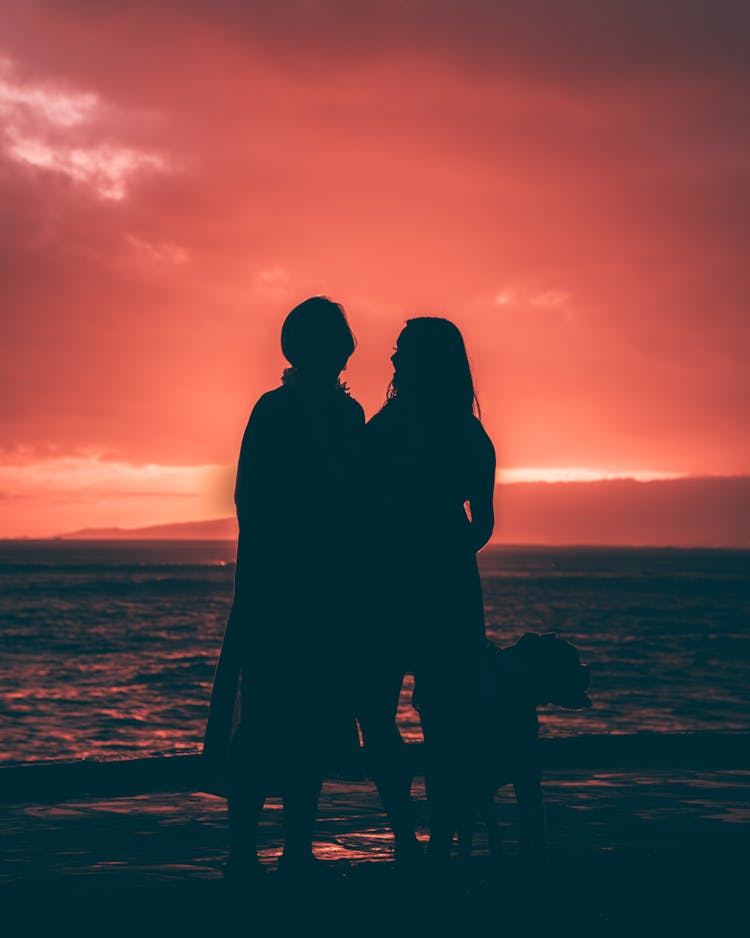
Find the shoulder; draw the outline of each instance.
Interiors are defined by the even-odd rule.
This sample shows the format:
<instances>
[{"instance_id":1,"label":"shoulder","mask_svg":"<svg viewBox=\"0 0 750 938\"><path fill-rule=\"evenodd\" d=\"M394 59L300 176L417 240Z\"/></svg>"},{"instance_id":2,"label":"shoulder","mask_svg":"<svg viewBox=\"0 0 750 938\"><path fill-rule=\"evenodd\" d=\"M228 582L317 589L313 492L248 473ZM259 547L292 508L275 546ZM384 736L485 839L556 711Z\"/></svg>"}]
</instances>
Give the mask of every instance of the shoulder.
<instances>
[{"instance_id":1,"label":"shoulder","mask_svg":"<svg viewBox=\"0 0 750 938\"><path fill-rule=\"evenodd\" d=\"M288 421L293 409L293 403L283 387L279 387L263 394L256 402L251 411L243 436L243 446L267 434L275 432L278 428Z\"/></svg>"},{"instance_id":2,"label":"shoulder","mask_svg":"<svg viewBox=\"0 0 750 938\"><path fill-rule=\"evenodd\" d=\"M387 406L372 416L365 426L365 431L366 446L375 451L382 450L398 444L398 429L394 421L394 415Z\"/></svg>"},{"instance_id":3,"label":"shoulder","mask_svg":"<svg viewBox=\"0 0 750 938\"><path fill-rule=\"evenodd\" d=\"M298 396L283 385L261 395L253 407L250 416L248 426L257 426L280 423L290 419L294 419L301 409Z\"/></svg>"},{"instance_id":4,"label":"shoulder","mask_svg":"<svg viewBox=\"0 0 750 938\"><path fill-rule=\"evenodd\" d=\"M367 423L367 428L368 432L376 434L387 430L398 423L397 412L393 406L387 403L378 412L373 415Z\"/></svg>"},{"instance_id":5,"label":"shoulder","mask_svg":"<svg viewBox=\"0 0 750 938\"><path fill-rule=\"evenodd\" d=\"M366 425L368 432L376 431L382 426L384 418L383 417L383 410L376 412L367 422Z\"/></svg>"},{"instance_id":6,"label":"shoulder","mask_svg":"<svg viewBox=\"0 0 750 938\"><path fill-rule=\"evenodd\" d=\"M289 409L291 403L290 396L284 387L281 386L270 391L264 393L257 401L252 409L250 418L261 417L284 411Z\"/></svg>"}]
</instances>

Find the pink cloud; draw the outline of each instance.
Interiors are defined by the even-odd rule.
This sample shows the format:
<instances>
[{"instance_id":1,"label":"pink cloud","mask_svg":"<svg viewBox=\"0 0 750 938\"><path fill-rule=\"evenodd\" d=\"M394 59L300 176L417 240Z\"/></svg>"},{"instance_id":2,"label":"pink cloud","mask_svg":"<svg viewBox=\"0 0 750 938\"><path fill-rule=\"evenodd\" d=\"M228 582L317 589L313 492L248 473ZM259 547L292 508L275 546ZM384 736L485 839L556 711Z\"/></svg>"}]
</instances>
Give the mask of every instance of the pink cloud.
<instances>
[{"instance_id":1,"label":"pink cloud","mask_svg":"<svg viewBox=\"0 0 750 938\"><path fill-rule=\"evenodd\" d=\"M0 111L5 121L4 138L5 152L12 159L24 165L60 173L79 183L87 185L101 198L119 200L125 198L128 181L133 174L146 170L155 171L164 170L167 164L163 156L105 141L96 141L97 126L103 106L100 96L95 93L56 88L52 84L32 85L14 81L12 65L6 60L0 63Z\"/></svg>"}]
</instances>

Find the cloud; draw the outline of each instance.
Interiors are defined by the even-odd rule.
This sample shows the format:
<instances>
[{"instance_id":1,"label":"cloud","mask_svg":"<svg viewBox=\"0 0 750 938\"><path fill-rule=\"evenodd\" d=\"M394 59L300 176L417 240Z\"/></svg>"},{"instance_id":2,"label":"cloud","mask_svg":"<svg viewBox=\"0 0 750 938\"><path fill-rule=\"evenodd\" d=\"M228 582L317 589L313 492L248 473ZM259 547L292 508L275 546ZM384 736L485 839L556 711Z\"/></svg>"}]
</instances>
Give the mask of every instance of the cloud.
<instances>
[{"instance_id":1,"label":"cloud","mask_svg":"<svg viewBox=\"0 0 750 938\"><path fill-rule=\"evenodd\" d=\"M158 264L186 264L189 260L189 253L184 247L173 242L151 242L133 235L126 235L126 239L133 249L136 256L148 262Z\"/></svg>"},{"instance_id":2,"label":"cloud","mask_svg":"<svg viewBox=\"0 0 750 938\"><path fill-rule=\"evenodd\" d=\"M517 285L506 287L496 294L493 301L495 306L506 307L531 307L539 309L552 309L566 305L571 296L568 292L556 289L547 289L539 290L528 285L523 286Z\"/></svg>"},{"instance_id":3,"label":"cloud","mask_svg":"<svg viewBox=\"0 0 750 938\"><path fill-rule=\"evenodd\" d=\"M78 125L92 119L99 104L99 96L91 92L73 92L41 86L31 86L12 82L8 77L12 71L12 64L7 60L0 59L0 111L7 120L41 120L50 125L68 128Z\"/></svg>"},{"instance_id":4,"label":"cloud","mask_svg":"<svg viewBox=\"0 0 750 938\"><path fill-rule=\"evenodd\" d=\"M125 198L128 181L133 174L144 169L159 170L164 168L166 162L160 157L125 148L106 145L90 148L49 145L38 138L24 137L11 128L7 132L7 152L21 163L62 173L75 181L88 184L100 198L119 200Z\"/></svg>"},{"instance_id":5,"label":"cloud","mask_svg":"<svg viewBox=\"0 0 750 938\"><path fill-rule=\"evenodd\" d=\"M163 156L108 142L85 142L95 131L104 106L97 93L58 89L51 85L24 84L13 78L12 64L6 59L0 61L0 113L4 120L4 150L10 158L24 165L60 173L88 187L101 198L119 201L125 198L131 177L146 170L163 172L168 165Z\"/></svg>"},{"instance_id":6,"label":"cloud","mask_svg":"<svg viewBox=\"0 0 750 938\"><path fill-rule=\"evenodd\" d=\"M288 270L284 267L280 265L275 265L257 272L256 281L257 288L261 291L273 294L285 293L289 291L292 285L292 279Z\"/></svg>"},{"instance_id":7,"label":"cloud","mask_svg":"<svg viewBox=\"0 0 750 938\"><path fill-rule=\"evenodd\" d=\"M529 301L530 305L545 309L558 307L565 304L570 297L570 294L559 290L546 290L531 297Z\"/></svg>"},{"instance_id":8,"label":"cloud","mask_svg":"<svg viewBox=\"0 0 750 938\"><path fill-rule=\"evenodd\" d=\"M543 0L530 4L499 3L494 0L378 0L356 4L348 0L257 0L249 4L228 0L214 0L208 8L202 0L136 0L128 5L140 13L126 18L116 6L80 1L66 4L67 16L87 19L89 30L96 32L109 28L141 30L143 21L170 24L174 30L200 25L212 35L230 36L235 43L245 43L258 54L272 55L281 66L294 67L314 76L372 62L432 56L474 73L507 76L523 68L538 81L616 81L630 74L670 77L676 74L746 74L750 12L743 0L631 0L626 4L587 0Z\"/></svg>"}]
</instances>

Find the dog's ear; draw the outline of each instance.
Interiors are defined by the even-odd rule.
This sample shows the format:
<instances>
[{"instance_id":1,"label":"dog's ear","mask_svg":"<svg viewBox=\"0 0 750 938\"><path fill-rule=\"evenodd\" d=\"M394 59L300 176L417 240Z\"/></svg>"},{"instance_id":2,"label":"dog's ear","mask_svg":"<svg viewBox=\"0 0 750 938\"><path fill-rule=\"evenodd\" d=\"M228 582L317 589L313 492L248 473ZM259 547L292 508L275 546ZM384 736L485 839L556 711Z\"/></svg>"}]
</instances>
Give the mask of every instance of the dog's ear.
<instances>
[{"instance_id":1,"label":"dog's ear","mask_svg":"<svg viewBox=\"0 0 750 938\"><path fill-rule=\"evenodd\" d=\"M530 645L538 641L542 637L539 633L533 632L526 632L517 642L518 645Z\"/></svg>"},{"instance_id":2,"label":"dog's ear","mask_svg":"<svg viewBox=\"0 0 750 938\"><path fill-rule=\"evenodd\" d=\"M534 656L538 653L541 636L537 633L531 632L525 632L522 636L513 646L519 654L525 657Z\"/></svg>"}]
</instances>

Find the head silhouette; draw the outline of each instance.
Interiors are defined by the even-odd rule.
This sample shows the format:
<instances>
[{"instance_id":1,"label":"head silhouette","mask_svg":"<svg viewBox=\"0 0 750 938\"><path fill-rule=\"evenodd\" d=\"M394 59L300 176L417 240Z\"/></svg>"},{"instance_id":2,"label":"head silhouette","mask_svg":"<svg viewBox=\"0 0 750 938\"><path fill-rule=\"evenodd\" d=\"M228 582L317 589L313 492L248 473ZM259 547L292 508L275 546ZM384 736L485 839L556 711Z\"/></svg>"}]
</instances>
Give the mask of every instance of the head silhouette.
<instances>
[{"instance_id":1,"label":"head silhouette","mask_svg":"<svg viewBox=\"0 0 750 938\"><path fill-rule=\"evenodd\" d=\"M297 371L311 377L321 379L336 378L345 366L355 347L355 341L342 306L325 297L317 296L308 299L294 307L287 316L283 324L281 334L281 346L284 356Z\"/></svg>"},{"instance_id":2,"label":"head silhouette","mask_svg":"<svg viewBox=\"0 0 750 938\"><path fill-rule=\"evenodd\" d=\"M438 317L417 317L409 320L399 336L392 360L394 372L388 394L389 400L415 404L427 412L463 414L471 415L477 405L471 370L462 336L458 328L449 320Z\"/></svg>"}]
</instances>

